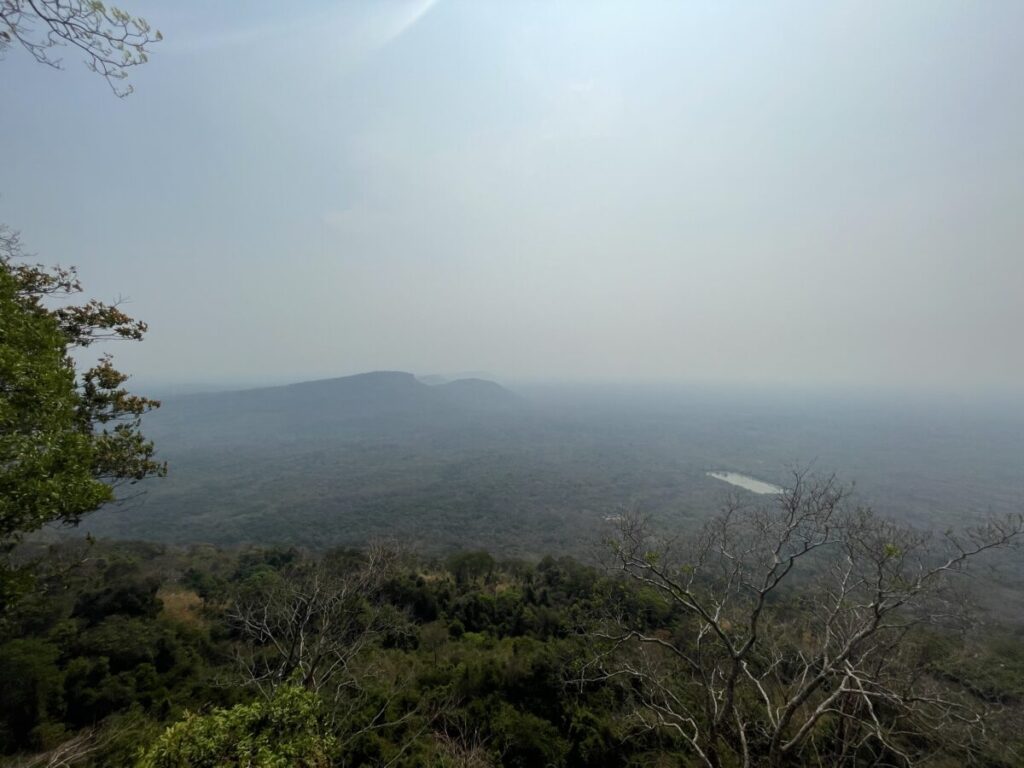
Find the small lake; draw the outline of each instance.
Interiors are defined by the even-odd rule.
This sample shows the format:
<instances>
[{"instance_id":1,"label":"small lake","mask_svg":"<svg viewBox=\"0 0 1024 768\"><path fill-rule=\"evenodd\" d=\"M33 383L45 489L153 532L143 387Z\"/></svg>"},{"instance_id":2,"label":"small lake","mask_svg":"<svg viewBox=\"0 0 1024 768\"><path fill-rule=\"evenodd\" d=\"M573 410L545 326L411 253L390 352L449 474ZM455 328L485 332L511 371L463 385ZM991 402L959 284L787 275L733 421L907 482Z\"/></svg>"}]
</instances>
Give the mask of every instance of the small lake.
<instances>
[{"instance_id":1,"label":"small lake","mask_svg":"<svg viewBox=\"0 0 1024 768\"><path fill-rule=\"evenodd\" d=\"M754 493L761 494L778 494L784 490L780 487L743 474L727 471L710 471L705 474L711 477L745 489Z\"/></svg>"}]
</instances>

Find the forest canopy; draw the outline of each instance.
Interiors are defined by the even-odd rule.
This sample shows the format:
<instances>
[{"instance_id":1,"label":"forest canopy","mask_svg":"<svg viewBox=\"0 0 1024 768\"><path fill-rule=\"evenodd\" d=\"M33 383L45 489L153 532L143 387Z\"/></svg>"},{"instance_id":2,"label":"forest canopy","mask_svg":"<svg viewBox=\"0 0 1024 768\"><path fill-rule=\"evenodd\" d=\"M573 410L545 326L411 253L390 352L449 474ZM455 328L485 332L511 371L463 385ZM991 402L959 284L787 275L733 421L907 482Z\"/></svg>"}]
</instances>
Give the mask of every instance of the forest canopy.
<instances>
[{"instance_id":1,"label":"forest canopy","mask_svg":"<svg viewBox=\"0 0 1024 768\"><path fill-rule=\"evenodd\" d=\"M48 556L36 590L9 615L0 638L0 675L26 683L0 692L0 748L19 765L74 754L74 765L226 765L449 766L836 765L1018 765L1024 745L1014 724L1024 713L1024 629L1008 621L971 625L956 594L963 565L989 549L1010 546L1019 538L1020 520L1005 520L944 542L846 505L840 486L803 479L779 503L726 509L694 535L669 535L628 514L609 526L606 567L550 556L532 564L470 550L442 560L420 557L389 544L316 553L293 549L188 547L110 542L24 545Z\"/></svg>"}]
</instances>

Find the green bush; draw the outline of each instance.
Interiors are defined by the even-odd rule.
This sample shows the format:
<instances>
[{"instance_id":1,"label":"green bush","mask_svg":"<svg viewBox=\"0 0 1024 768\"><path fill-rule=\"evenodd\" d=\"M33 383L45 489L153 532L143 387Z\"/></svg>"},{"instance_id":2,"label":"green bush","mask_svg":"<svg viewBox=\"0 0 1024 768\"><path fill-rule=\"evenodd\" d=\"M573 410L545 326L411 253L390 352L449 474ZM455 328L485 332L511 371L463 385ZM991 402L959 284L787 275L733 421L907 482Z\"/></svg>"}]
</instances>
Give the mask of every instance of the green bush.
<instances>
[{"instance_id":1,"label":"green bush","mask_svg":"<svg viewBox=\"0 0 1024 768\"><path fill-rule=\"evenodd\" d=\"M299 687L284 687L270 700L260 700L226 709L216 709L205 715L190 713L182 720L168 728L138 763L139 768L218 768L224 766L247 766L251 768L324 768L330 765L335 743L322 724L320 700L316 695Z\"/></svg>"}]
</instances>

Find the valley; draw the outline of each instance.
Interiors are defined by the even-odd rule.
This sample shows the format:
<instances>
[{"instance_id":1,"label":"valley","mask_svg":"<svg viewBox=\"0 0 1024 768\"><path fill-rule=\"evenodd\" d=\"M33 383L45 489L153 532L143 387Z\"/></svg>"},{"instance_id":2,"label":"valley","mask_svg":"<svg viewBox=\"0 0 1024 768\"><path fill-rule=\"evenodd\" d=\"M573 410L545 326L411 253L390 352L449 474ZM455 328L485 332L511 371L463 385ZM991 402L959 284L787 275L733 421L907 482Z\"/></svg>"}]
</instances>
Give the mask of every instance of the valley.
<instances>
[{"instance_id":1,"label":"valley","mask_svg":"<svg viewBox=\"0 0 1024 768\"><path fill-rule=\"evenodd\" d=\"M144 424L171 468L170 475L133 486L126 502L91 516L82 526L95 536L228 545L257 542L316 548L360 544L379 537L403 538L428 553L478 547L513 556L535 558L554 552L585 553L602 534L602 520L636 507L677 527L692 528L718 510L731 493L763 492L785 484L794 469L831 473L856 486L855 501L917 525L965 523L986 513L1011 511L1024 497L1024 480L1016 471L1024 449L1024 438L1012 418L905 407L898 403L796 398L686 390L654 398L641 389L596 391L568 386L508 388L478 379L427 385L408 373L377 373L271 388L169 398ZM745 485L727 485L715 472ZM750 502L769 498L750 493Z\"/></svg>"}]
</instances>

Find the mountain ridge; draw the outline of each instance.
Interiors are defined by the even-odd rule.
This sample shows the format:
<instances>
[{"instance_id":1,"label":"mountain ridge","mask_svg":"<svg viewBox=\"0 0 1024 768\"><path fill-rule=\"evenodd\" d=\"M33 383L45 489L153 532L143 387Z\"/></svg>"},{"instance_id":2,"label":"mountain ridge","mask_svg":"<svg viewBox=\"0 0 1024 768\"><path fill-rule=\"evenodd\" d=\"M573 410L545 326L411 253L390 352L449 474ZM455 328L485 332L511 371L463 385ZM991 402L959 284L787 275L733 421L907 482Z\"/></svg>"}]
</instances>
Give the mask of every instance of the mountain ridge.
<instances>
[{"instance_id":1,"label":"mountain ridge","mask_svg":"<svg viewBox=\"0 0 1024 768\"><path fill-rule=\"evenodd\" d=\"M240 431L250 431L251 425L262 425L269 436L307 429L320 434L338 429L377 426L387 423L396 428L404 424L414 426L436 418L513 410L523 405L521 398L494 381L463 379L436 385L424 384L411 373L399 371L371 371L350 376L304 381L281 385L220 392L190 394L166 399L161 409L146 417L147 428L156 438L166 429L192 430L199 419L204 422L202 431L208 434L221 429L225 436Z\"/></svg>"},{"instance_id":2,"label":"mountain ridge","mask_svg":"<svg viewBox=\"0 0 1024 768\"><path fill-rule=\"evenodd\" d=\"M252 395L256 394L341 387L351 390L363 386L385 387L393 391L427 392L431 390L484 389L495 393L500 392L511 398L517 398L512 392L500 384L492 380L475 377L444 379L440 377L420 376L409 372L393 370L376 370L344 376L321 378L280 384L203 392L192 392L167 398L176 401L198 399L219 398L223 396Z\"/></svg>"}]
</instances>

